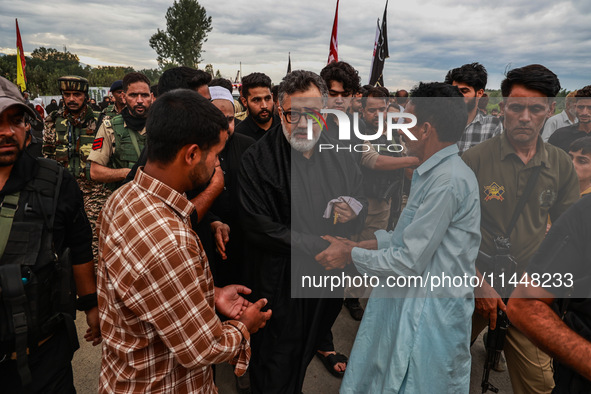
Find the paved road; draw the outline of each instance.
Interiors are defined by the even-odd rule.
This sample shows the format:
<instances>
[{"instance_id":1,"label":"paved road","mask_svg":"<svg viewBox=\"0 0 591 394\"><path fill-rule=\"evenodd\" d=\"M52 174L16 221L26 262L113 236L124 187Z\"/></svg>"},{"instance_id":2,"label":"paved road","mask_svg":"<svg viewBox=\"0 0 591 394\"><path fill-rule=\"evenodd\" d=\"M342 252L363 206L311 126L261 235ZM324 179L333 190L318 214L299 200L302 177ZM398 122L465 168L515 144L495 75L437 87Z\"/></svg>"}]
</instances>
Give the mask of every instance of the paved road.
<instances>
[{"instance_id":1,"label":"paved road","mask_svg":"<svg viewBox=\"0 0 591 394\"><path fill-rule=\"evenodd\" d=\"M98 380L100 369L100 346L94 348L83 340L85 322L83 313L79 313L77 321L81 348L75 355L73 363L75 384L79 394L89 394L97 392ZM303 390L307 394L326 394L337 393L340 386L341 380L334 377L327 372L321 362L315 358L309 366ZM348 355L352 347L359 323L352 319L344 307L333 328L336 350ZM472 347L473 363L471 377L471 394L481 393L480 384L485 353L481 338L480 337ZM225 364L218 367L217 380L220 394L237 394L234 384L231 365ZM491 382L500 389L499 393L512 393L508 373L499 373L491 371ZM440 389L435 387L433 393Z\"/></svg>"}]
</instances>

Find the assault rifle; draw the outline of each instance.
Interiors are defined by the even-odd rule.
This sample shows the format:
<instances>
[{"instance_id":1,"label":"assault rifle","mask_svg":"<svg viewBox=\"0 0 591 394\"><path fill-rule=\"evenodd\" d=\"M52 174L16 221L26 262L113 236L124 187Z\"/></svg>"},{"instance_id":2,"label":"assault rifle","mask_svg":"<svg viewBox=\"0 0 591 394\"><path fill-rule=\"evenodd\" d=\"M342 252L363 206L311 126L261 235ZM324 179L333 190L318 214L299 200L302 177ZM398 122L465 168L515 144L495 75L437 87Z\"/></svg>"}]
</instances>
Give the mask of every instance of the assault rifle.
<instances>
[{"instance_id":1,"label":"assault rifle","mask_svg":"<svg viewBox=\"0 0 591 394\"><path fill-rule=\"evenodd\" d=\"M515 273L517 264L515 258L509 254L510 244L508 238L500 236L494 239L496 253L493 257L479 250L478 260L479 264L490 268L490 272L494 274L494 282L491 284L496 285L495 290L499 293L504 303L507 303L510 292L510 290L506 283L499 283L500 274L505 278L509 278ZM497 308L497 319L494 331L489 325L486 337L486 349L487 355L481 384L482 394L490 390L496 394L499 390L489 382L489 377L490 371L499 361L504 347L507 331L510 325L510 322L505 312Z\"/></svg>"}]
</instances>

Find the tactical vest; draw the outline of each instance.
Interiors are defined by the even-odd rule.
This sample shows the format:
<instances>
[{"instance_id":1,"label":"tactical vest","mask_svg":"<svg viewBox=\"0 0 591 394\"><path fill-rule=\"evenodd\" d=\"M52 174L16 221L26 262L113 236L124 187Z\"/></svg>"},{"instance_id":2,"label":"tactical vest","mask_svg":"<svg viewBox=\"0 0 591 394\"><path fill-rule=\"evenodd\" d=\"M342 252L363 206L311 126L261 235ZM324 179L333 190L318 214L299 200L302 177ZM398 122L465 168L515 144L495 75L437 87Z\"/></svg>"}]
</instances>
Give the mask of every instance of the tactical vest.
<instances>
[{"instance_id":1,"label":"tactical vest","mask_svg":"<svg viewBox=\"0 0 591 394\"><path fill-rule=\"evenodd\" d=\"M83 127L73 127L68 119L63 117L63 113L60 111L56 114L55 121L56 144L55 153L55 160L63 165L72 174L76 177L80 176L85 170L87 158L91 151L95 133L95 122L97 118L96 114L87 107L87 111Z\"/></svg>"},{"instance_id":2,"label":"tactical vest","mask_svg":"<svg viewBox=\"0 0 591 394\"><path fill-rule=\"evenodd\" d=\"M0 231L9 235L4 252L0 257L0 286L2 290L0 294L0 357L10 357L15 352L19 373L24 386L31 377L27 361L27 354L34 351L43 340L65 325L74 349L78 346L73 317L75 313L74 293L75 289L72 278L68 250L58 259L55 252L53 242L53 228L63 170L55 161L38 158L38 174L20 191L20 195L6 195L0 205L0 216L13 216L12 223L0 220Z\"/></svg>"},{"instance_id":3,"label":"tactical vest","mask_svg":"<svg viewBox=\"0 0 591 394\"><path fill-rule=\"evenodd\" d=\"M124 123L123 116L119 115L111 119L111 124L115 137L115 147L114 152L111 158L111 163L110 167L115 169L122 168L132 168L138 160L141 153L144 147L146 138L146 134L143 135L130 129L125 127Z\"/></svg>"},{"instance_id":4,"label":"tactical vest","mask_svg":"<svg viewBox=\"0 0 591 394\"><path fill-rule=\"evenodd\" d=\"M404 173L403 169L388 171L373 170L362 166L361 168L364 177L363 184L364 192L366 197L384 199L391 199L401 187ZM396 144L396 141L388 141L384 134L372 143L376 149L380 154L395 157L400 157L401 153L391 152L386 148L390 145ZM384 144L381 146L377 145L379 144Z\"/></svg>"}]
</instances>

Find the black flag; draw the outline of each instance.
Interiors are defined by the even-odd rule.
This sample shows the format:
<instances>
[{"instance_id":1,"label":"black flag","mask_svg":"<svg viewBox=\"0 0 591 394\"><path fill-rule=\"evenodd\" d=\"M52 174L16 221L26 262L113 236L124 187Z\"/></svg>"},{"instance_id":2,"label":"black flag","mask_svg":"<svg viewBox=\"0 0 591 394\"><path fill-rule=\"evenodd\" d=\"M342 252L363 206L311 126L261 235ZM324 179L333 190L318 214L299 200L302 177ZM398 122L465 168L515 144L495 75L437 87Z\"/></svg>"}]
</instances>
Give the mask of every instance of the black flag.
<instances>
[{"instance_id":1,"label":"black flag","mask_svg":"<svg viewBox=\"0 0 591 394\"><path fill-rule=\"evenodd\" d=\"M287 73L288 75L291 71L291 63L290 54L289 52L288 59Z\"/></svg>"},{"instance_id":2,"label":"black flag","mask_svg":"<svg viewBox=\"0 0 591 394\"><path fill-rule=\"evenodd\" d=\"M386 4L380 28L379 18L376 35L376 39L374 45L374 49L372 65L370 76L369 84L373 86L379 85L380 86L384 86L383 77L383 70L385 62L385 59L389 57L387 33L387 6L388 2L386 0Z\"/></svg>"}]
</instances>

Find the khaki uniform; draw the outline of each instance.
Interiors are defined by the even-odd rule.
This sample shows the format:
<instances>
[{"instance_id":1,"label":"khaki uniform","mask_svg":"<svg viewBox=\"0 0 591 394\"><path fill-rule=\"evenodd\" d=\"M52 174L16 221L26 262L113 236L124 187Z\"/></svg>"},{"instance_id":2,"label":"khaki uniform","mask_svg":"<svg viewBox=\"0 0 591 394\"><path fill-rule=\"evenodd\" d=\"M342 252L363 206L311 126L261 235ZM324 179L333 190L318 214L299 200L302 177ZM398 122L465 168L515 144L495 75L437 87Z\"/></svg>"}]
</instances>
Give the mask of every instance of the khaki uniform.
<instances>
[{"instance_id":1,"label":"khaki uniform","mask_svg":"<svg viewBox=\"0 0 591 394\"><path fill-rule=\"evenodd\" d=\"M540 174L528 200L510 236L511 246L510 252L517 260L517 274L520 278L531 258L539 247L545 235L548 216L554 221L572 204L579 198L578 180L571 160L567 154L560 149L545 143L538 137L536 155L525 165L507 139L505 132L466 151L461 157L475 173L479 184L482 216L482 221L496 233L492 235L481 225L482 238L481 250L490 255L495 254L494 235L505 235L516 205L524 189L534 167L541 166ZM507 358L508 366L514 393L550 393L554 385L550 357L541 351L514 327L510 326L504 350ZM488 323L479 315L475 314L473 320L473 340Z\"/></svg>"},{"instance_id":2,"label":"khaki uniform","mask_svg":"<svg viewBox=\"0 0 591 394\"><path fill-rule=\"evenodd\" d=\"M85 172L86 162L88 156L92 148L96 126L97 118L97 114L87 105L81 112L77 118L68 113L67 109L62 108L50 114L45 120L42 152L45 157L55 160L64 166L71 173L76 177L83 176Z\"/></svg>"},{"instance_id":3,"label":"khaki uniform","mask_svg":"<svg viewBox=\"0 0 591 394\"><path fill-rule=\"evenodd\" d=\"M136 132L128 128L123 119L123 115L118 115L113 118L105 117L96 134L88 160L107 167L114 168L132 168L139 158L141 152L145 145L146 133L146 129ZM114 189L119 185L113 185Z\"/></svg>"}]
</instances>

